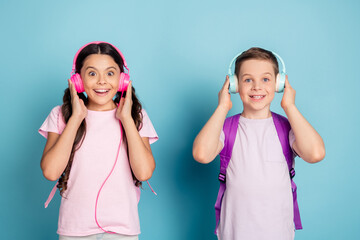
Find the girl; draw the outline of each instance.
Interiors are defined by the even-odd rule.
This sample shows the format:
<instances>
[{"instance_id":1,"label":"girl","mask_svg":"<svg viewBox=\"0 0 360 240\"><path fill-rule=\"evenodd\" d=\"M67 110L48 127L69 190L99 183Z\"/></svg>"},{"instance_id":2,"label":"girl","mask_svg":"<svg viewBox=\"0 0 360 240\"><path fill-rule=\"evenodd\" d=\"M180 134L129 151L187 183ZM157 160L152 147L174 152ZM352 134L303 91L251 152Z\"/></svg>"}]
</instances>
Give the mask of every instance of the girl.
<instances>
[{"instance_id":1,"label":"girl","mask_svg":"<svg viewBox=\"0 0 360 240\"><path fill-rule=\"evenodd\" d=\"M63 105L55 107L44 122L39 131L47 140L41 161L41 168L45 177L49 180L54 181L58 179L57 187L62 197L59 216L58 229L59 239L137 239L140 229L137 205L140 197L140 190L141 182L150 179L156 165L149 145L159 139L149 118L136 96L128 75L124 71L124 67L128 69L124 58L121 52L111 44L103 42L91 42L82 47L75 56L73 67L74 74L68 82L68 86L63 97Z\"/></svg>"}]
</instances>

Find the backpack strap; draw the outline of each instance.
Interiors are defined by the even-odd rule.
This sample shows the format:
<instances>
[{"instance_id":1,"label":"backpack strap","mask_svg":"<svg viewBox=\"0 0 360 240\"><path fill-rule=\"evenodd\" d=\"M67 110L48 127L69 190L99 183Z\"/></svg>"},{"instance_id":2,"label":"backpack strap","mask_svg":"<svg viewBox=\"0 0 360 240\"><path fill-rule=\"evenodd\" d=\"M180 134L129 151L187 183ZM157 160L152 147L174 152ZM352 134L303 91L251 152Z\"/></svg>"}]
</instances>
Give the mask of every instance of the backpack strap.
<instances>
[{"instance_id":1,"label":"backpack strap","mask_svg":"<svg viewBox=\"0 0 360 240\"><path fill-rule=\"evenodd\" d=\"M56 192L58 184L58 180L55 185L49 195L44 205L45 207L46 209L53 198Z\"/></svg>"},{"instance_id":2,"label":"backpack strap","mask_svg":"<svg viewBox=\"0 0 360 240\"><path fill-rule=\"evenodd\" d=\"M294 162L293 152L290 146L289 141L289 134L291 127L289 121L284 117L280 115L273 112L272 111L272 115L275 127L282 147L283 153L286 159L289 171L291 183L293 197L294 219L295 229L297 230L302 229L302 227L297 198L297 187L294 181L293 182L293 178L295 175L295 171L293 167L293 160Z\"/></svg>"},{"instance_id":3,"label":"backpack strap","mask_svg":"<svg viewBox=\"0 0 360 240\"><path fill-rule=\"evenodd\" d=\"M220 171L219 176L220 186L215 206L216 223L215 234L220 220L221 203L226 187L226 170L228 166L229 162L231 158L233 147L237 131L240 115L238 114L233 116L226 118L224 123L223 130L225 135L224 146L220 154Z\"/></svg>"}]
</instances>

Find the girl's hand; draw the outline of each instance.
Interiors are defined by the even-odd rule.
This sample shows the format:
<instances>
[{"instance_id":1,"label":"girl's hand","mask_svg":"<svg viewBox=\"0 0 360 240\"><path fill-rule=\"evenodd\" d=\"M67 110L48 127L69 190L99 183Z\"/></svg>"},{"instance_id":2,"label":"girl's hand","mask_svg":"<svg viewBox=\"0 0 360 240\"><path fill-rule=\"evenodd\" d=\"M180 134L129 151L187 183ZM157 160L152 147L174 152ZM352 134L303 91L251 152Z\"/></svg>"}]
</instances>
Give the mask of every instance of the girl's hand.
<instances>
[{"instance_id":1,"label":"girl's hand","mask_svg":"<svg viewBox=\"0 0 360 240\"><path fill-rule=\"evenodd\" d=\"M132 82L130 81L126 91L126 96L121 98L119 103L118 108L116 112L116 118L123 122L124 121L130 119L132 119L131 113L133 101L132 103Z\"/></svg>"},{"instance_id":2,"label":"girl's hand","mask_svg":"<svg viewBox=\"0 0 360 240\"><path fill-rule=\"evenodd\" d=\"M219 91L218 96L218 106L221 107L227 111L229 111L232 107L231 97L229 91L229 84L230 86L229 76L226 76L226 79L224 84L221 90Z\"/></svg>"},{"instance_id":3,"label":"girl's hand","mask_svg":"<svg viewBox=\"0 0 360 240\"><path fill-rule=\"evenodd\" d=\"M292 88L288 80L288 76L286 76L285 83L285 85L283 97L281 103L281 107L285 110L291 106L295 105L295 97L296 93L295 89Z\"/></svg>"},{"instance_id":4,"label":"girl's hand","mask_svg":"<svg viewBox=\"0 0 360 240\"><path fill-rule=\"evenodd\" d=\"M74 84L72 83L70 79L68 79L68 85L70 90L72 109L72 116L81 122L87 115L87 109L82 99L81 100L77 94Z\"/></svg>"}]
</instances>

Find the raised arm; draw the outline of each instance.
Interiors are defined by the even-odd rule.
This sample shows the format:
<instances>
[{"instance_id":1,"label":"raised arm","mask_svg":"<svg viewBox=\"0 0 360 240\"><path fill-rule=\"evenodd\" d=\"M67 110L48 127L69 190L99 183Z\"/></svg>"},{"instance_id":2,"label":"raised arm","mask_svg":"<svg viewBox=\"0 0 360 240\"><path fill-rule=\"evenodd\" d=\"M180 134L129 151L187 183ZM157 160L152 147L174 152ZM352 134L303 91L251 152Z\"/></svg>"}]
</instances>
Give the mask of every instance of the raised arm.
<instances>
[{"instance_id":1,"label":"raised arm","mask_svg":"<svg viewBox=\"0 0 360 240\"><path fill-rule=\"evenodd\" d=\"M295 140L292 147L301 158L307 162L311 163L315 163L321 161L325 156L325 148L323 140L317 132L303 116L297 108L295 104L295 98L296 92L291 86L286 76L284 94L281 103L282 108L283 108L287 116L295 136Z\"/></svg>"},{"instance_id":2,"label":"raised arm","mask_svg":"<svg viewBox=\"0 0 360 240\"><path fill-rule=\"evenodd\" d=\"M129 152L129 159L131 168L136 178L140 181L145 181L151 178L153 172L155 168L155 161L151 149L148 137L141 137L131 116L132 100L132 93L131 82L130 82L127 89L125 98L121 98L117 111L116 116L121 122L124 128L126 135Z\"/></svg>"},{"instance_id":3,"label":"raised arm","mask_svg":"<svg viewBox=\"0 0 360 240\"><path fill-rule=\"evenodd\" d=\"M228 93L229 85L229 80L228 75L224 84L218 95L218 106L213 114L196 137L193 144L193 156L195 160L199 162L204 164L209 163L214 160L217 155L219 154L223 147L223 146L219 139L224 122L228 111L232 108L232 104L229 92Z\"/></svg>"},{"instance_id":4,"label":"raised arm","mask_svg":"<svg viewBox=\"0 0 360 240\"><path fill-rule=\"evenodd\" d=\"M71 94L72 110L73 112L63 131L60 135L56 133L50 132L48 134L47 141L43 153L41 161L41 167L44 177L50 181L54 181L58 179L61 175L65 169L69 160L72 148L76 135L78 129L81 123L87 114L87 110L82 100L79 98L73 85L69 79L69 87Z\"/></svg>"}]
</instances>

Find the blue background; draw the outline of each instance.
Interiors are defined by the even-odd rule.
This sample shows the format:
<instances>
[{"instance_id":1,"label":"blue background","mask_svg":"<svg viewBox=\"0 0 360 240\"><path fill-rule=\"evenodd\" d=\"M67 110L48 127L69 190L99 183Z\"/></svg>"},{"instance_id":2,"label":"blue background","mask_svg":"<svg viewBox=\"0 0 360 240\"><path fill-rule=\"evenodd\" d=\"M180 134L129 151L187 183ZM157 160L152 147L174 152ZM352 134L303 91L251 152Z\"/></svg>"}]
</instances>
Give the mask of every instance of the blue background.
<instances>
[{"instance_id":1,"label":"blue background","mask_svg":"<svg viewBox=\"0 0 360 240\"><path fill-rule=\"evenodd\" d=\"M322 162L311 166L298 158L296 165L299 202L304 229L296 232L296 239L355 239L360 235L359 172L360 164L355 154L359 148L359 118L358 95L360 88L359 73L360 1L315 1L311 0L268 1L264 0L244 1L196 1L192 0L172 1L69 0L55 1L20 1L0 0L0 25L1 127L0 226L2 239L56 239L57 220L60 198L58 193L47 210L43 204L54 184L43 177L39 165L45 140L36 132L53 107L62 103L63 90L66 88L74 54L85 43L96 40L108 41L119 47L127 60L134 86L160 137L152 147L157 164L151 183L158 193L156 198L145 184L139 207L142 231L139 239L214 239L214 205L218 188L218 159L207 165L196 163L192 157L192 143L195 137L217 106L217 94L223 83L229 63L234 55L253 46L258 46L277 52L285 61L290 82L297 91L296 104L302 113L322 136L328 153ZM272 106L273 111L283 113L280 106L281 94L277 94ZM240 97L233 95L233 114L241 111Z\"/></svg>"}]
</instances>

